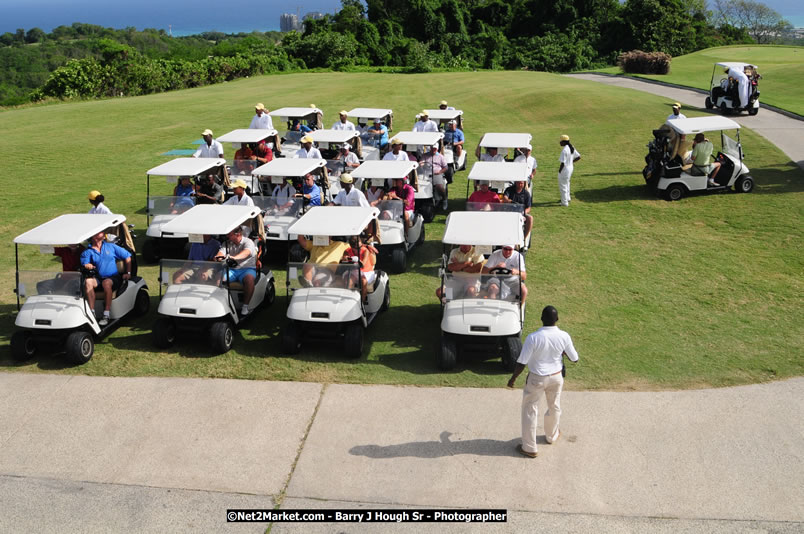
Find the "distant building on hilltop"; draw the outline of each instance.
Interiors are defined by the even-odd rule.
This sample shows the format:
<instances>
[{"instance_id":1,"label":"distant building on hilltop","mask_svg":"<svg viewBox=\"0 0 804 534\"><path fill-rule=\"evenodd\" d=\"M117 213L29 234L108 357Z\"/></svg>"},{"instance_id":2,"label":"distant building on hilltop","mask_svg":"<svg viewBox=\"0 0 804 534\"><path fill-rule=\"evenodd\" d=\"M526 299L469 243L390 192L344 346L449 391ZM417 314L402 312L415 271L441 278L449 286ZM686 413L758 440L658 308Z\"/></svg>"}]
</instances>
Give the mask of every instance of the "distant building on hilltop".
<instances>
[{"instance_id":1,"label":"distant building on hilltop","mask_svg":"<svg viewBox=\"0 0 804 534\"><path fill-rule=\"evenodd\" d=\"M287 13L283 13L280 17L280 30L283 32L295 31L300 31L302 26L296 14Z\"/></svg>"},{"instance_id":2,"label":"distant building on hilltop","mask_svg":"<svg viewBox=\"0 0 804 534\"><path fill-rule=\"evenodd\" d=\"M316 20L324 18L324 14L320 12L309 12L304 15L303 20Z\"/></svg>"}]
</instances>

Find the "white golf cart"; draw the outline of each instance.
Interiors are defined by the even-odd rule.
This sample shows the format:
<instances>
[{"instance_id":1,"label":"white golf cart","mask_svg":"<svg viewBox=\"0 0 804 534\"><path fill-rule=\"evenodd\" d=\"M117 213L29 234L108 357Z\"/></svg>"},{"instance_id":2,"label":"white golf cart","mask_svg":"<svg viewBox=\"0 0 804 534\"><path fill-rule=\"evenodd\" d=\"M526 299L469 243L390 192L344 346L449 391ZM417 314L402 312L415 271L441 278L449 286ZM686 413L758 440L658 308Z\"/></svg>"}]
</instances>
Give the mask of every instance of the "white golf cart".
<instances>
[{"instance_id":1,"label":"white golf cart","mask_svg":"<svg viewBox=\"0 0 804 534\"><path fill-rule=\"evenodd\" d=\"M488 181L490 190L494 191L501 199L505 190L516 181L524 181L527 187L528 178L530 170L526 162L476 162L468 174L466 211L501 211L518 213L523 216L523 226L526 208L530 206L512 202L501 203L477 202L469 202L470 191L475 190L468 184L476 184L481 181ZM524 254L529 248L532 230L524 238L524 243L521 250Z\"/></svg>"},{"instance_id":2,"label":"white golf cart","mask_svg":"<svg viewBox=\"0 0 804 534\"><path fill-rule=\"evenodd\" d=\"M710 86L710 92L705 101L705 108L710 109L718 108L722 114L737 113L744 110L750 115L757 115L760 106L759 99L758 81L761 77L755 65L741 62L719 62L714 65ZM728 75L727 69L735 69L745 74L748 79L748 107L742 107L739 96L739 83Z\"/></svg>"},{"instance_id":3,"label":"white golf cart","mask_svg":"<svg viewBox=\"0 0 804 534\"><path fill-rule=\"evenodd\" d=\"M270 305L275 299L275 281L272 271L263 272L260 265L258 244L257 277L253 294L248 306L249 312L245 317L239 313L243 304L243 283L228 281L228 272L233 262L174 260L161 260L160 265L160 301L158 309L159 316L153 327L152 340L157 347L168 348L175 342L178 331L208 332L210 345L215 353L221 354L231 349L234 341L234 331L264 303ZM255 206L199 205L186 212L166 225L169 230L189 234L191 242L203 243L203 235L222 236L258 217L261 211ZM252 234L259 241L258 231ZM162 296L162 285L167 288ZM222 240L223 248L228 244Z\"/></svg>"},{"instance_id":4,"label":"white golf cart","mask_svg":"<svg viewBox=\"0 0 804 534\"><path fill-rule=\"evenodd\" d=\"M382 124L386 126L388 131L388 140L390 140L393 129L393 110L385 108L355 108L348 112L348 116L354 118L357 122L356 126L361 136L363 148L363 161L374 160L381 160L383 153L380 143L380 138L376 135L368 134L367 130L372 128L376 118L380 118Z\"/></svg>"},{"instance_id":5,"label":"white golf cart","mask_svg":"<svg viewBox=\"0 0 804 534\"><path fill-rule=\"evenodd\" d=\"M463 111L454 109L438 109L424 109L428 113L431 120L437 121L441 130L446 132L446 124L455 119L457 128L463 131ZM444 149L443 153L450 168L447 178L449 183L451 183L454 172L460 171L466 169L466 150L462 151L460 156L456 162L452 144L445 143Z\"/></svg>"},{"instance_id":6,"label":"white golf cart","mask_svg":"<svg viewBox=\"0 0 804 534\"><path fill-rule=\"evenodd\" d=\"M286 130L281 139L282 145L282 149L281 156L289 158L294 156L297 151L301 148L300 140L306 133L300 130L294 130L294 124L301 124L303 120L311 130L315 130L323 128L323 111L314 107L285 107L268 112L270 117L286 122Z\"/></svg>"},{"instance_id":7,"label":"white golf cart","mask_svg":"<svg viewBox=\"0 0 804 534\"><path fill-rule=\"evenodd\" d=\"M273 129L237 129L217 138L218 141L222 143L227 142L231 143L234 153L244 145L256 145L264 141L277 157L281 155L282 151L281 141L277 131ZM251 174L254 169L262 164L256 160L235 160L233 155L233 159L227 162L230 176L234 176L247 182L251 192L255 192L259 190L256 183L253 183Z\"/></svg>"},{"instance_id":8,"label":"white golf cart","mask_svg":"<svg viewBox=\"0 0 804 534\"><path fill-rule=\"evenodd\" d=\"M643 171L647 184L656 187L657 194L671 201L678 200L688 193L699 191L722 191L733 187L736 192L747 193L753 191L754 181L744 163L739 133L740 125L731 119L719 116L708 116L667 121L662 127L654 131L654 140L648 145L649 153L646 157L647 165ZM693 138L697 133L720 131L720 150L717 154L716 160L721 166L715 178L716 185L710 185L706 174L695 175L693 166L688 162ZM728 136L725 131L735 130L735 140Z\"/></svg>"},{"instance_id":9,"label":"white golf cart","mask_svg":"<svg viewBox=\"0 0 804 534\"><path fill-rule=\"evenodd\" d=\"M492 148L496 148L505 161L513 161L517 156L522 155L519 150L523 147L530 144L532 138L531 134L525 133L486 133L481 139L476 148L475 155L480 160L482 152Z\"/></svg>"},{"instance_id":10,"label":"white golf cart","mask_svg":"<svg viewBox=\"0 0 804 534\"><path fill-rule=\"evenodd\" d=\"M348 172L342 160L336 158L339 154L340 147L344 144L348 144L351 152L355 154L361 163L363 158L362 151L362 144L360 133L356 131L342 130L320 129L308 134L313 140L315 144L319 149L326 162L329 178L329 188L330 192L333 197L340 191L341 187L338 179L343 172Z\"/></svg>"},{"instance_id":11,"label":"white golf cart","mask_svg":"<svg viewBox=\"0 0 804 534\"><path fill-rule=\"evenodd\" d=\"M375 277L367 286L367 302L363 301L361 294L361 264L358 257L352 257L348 263L336 263L322 264L289 262L287 273L288 306L287 313L288 323L282 328L281 339L283 352L294 354L300 352L302 341L312 339L343 340L343 351L348 357L357 358L362 355L364 330L377 316L379 312L387 310L390 304L390 288L388 275L380 270L374 270ZM312 238L313 246L329 244L331 238L341 239L345 237L359 235L371 224L375 224L379 212L378 208L352 207L314 207L290 228L291 233Z\"/></svg>"},{"instance_id":12,"label":"white golf cart","mask_svg":"<svg viewBox=\"0 0 804 534\"><path fill-rule=\"evenodd\" d=\"M190 177L192 182L211 173L219 176L219 183L225 183L229 180L225 168L226 160L219 158L199 158L187 157L174 159L147 171L146 197L147 201L146 214L148 225L146 233L147 238L142 247L142 258L147 263L155 263L161 257L178 257L184 255L187 242L187 234L164 233L163 227L168 222L195 205L195 196L173 196L171 191L171 196L151 196L150 179L157 176L165 177L168 184L175 186L182 177Z\"/></svg>"},{"instance_id":13,"label":"white golf cart","mask_svg":"<svg viewBox=\"0 0 804 534\"><path fill-rule=\"evenodd\" d=\"M403 211L403 200L389 199L380 201L376 206L379 210L380 241L376 245L379 252L378 262L385 264L389 262L391 273L405 273L408 255L414 248L424 243L425 238L424 217L419 213L414 213L412 225L406 232ZM392 186L392 179L404 179L416 189L418 164L414 161L381 161L366 161L351 174L355 180L360 179L365 186L372 185L385 188L386 193Z\"/></svg>"},{"instance_id":14,"label":"white golf cart","mask_svg":"<svg viewBox=\"0 0 804 534\"><path fill-rule=\"evenodd\" d=\"M143 315L149 311L150 301L145 280L137 275L137 264L132 242L123 215L69 214L60 216L16 237L15 241L17 313L15 324L19 329L11 337L11 351L14 359L20 361L31 358L42 344L56 344L64 347L68 360L80 364L88 362L94 353L95 340L104 337L129 313ZM19 270L19 244L37 245L43 254L53 255L55 246L78 245L104 230L119 245L131 252L131 279L124 281L113 295L109 324L101 327L96 317L101 316L104 309L103 289L97 288L96 293L95 310L90 309L85 296L84 280L94 272L83 268L79 271L53 270L54 264L43 270ZM118 265L118 270L122 275L124 266L122 260ZM25 302L20 306L21 298Z\"/></svg>"},{"instance_id":15,"label":"white golf cart","mask_svg":"<svg viewBox=\"0 0 804 534\"><path fill-rule=\"evenodd\" d=\"M432 157L431 146L438 143L440 153L444 151L443 140L444 134L440 132L423 132L403 131L393 135L402 145L402 149L419 163L418 172L418 186L416 190L416 211L422 214L425 223L431 222L434 218L436 205L440 205L443 199L441 195L434 186L433 180ZM446 191L447 186L446 177L442 175Z\"/></svg>"},{"instance_id":16,"label":"white golf cart","mask_svg":"<svg viewBox=\"0 0 804 534\"><path fill-rule=\"evenodd\" d=\"M439 368L447 370L454 368L459 353L499 354L506 369L512 370L521 350L521 333L524 321L525 306L521 301L519 293L520 275L512 275L510 270L502 269L492 270L489 274L451 273L447 271L450 249L464 245L472 245L488 259L493 247L504 245L523 246L522 216L512 212L478 211L473 212L453 212L448 215L443 241L444 251L440 272L442 301L441 341L437 356Z\"/></svg>"},{"instance_id":17,"label":"white golf cart","mask_svg":"<svg viewBox=\"0 0 804 534\"><path fill-rule=\"evenodd\" d=\"M284 158L273 160L255 169L252 174L261 183L260 190L265 194L255 195L251 198L257 206L262 210L266 236L266 245L283 243L287 245L289 239L296 240L294 236L290 236L288 229L300 217L304 210L304 198L298 197L279 200L269 195L274 187L282 184L287 180L291 180L293 186L298 194L302 191L303 179L306 174L314 174L317 178L317 182L323 193L322 203L333 198L330 191L326 186L327 182L326 160L318 159L307 159ZM304 255L295 241L289 244L294 251L291 256L292 261L303 261Z\"/></svg>"}]
</instances>

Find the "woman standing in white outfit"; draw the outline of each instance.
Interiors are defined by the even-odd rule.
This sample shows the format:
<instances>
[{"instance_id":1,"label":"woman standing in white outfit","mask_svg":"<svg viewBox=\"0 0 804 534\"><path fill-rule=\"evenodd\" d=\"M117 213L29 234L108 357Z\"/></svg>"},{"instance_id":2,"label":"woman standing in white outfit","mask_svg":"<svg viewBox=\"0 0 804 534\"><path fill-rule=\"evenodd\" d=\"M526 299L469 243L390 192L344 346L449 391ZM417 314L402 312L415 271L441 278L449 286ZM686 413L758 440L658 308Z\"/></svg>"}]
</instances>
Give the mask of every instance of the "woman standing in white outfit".
<instances>
[{"instance_id":1,"label":"woman standing in white outfit","mask_svg":"<svg viewBox=\"0 0 804 534\"><path fill-rule=\"evenodd\" d=\"M563 148L559 160L560 164L558 176L558 182L561 200L560 198L561 206L568 206L570 202L570 181L574 168L574 162L580 160L581 156L577 150L573 146L570 142L569 136L565 135L560 135L560 144Z\"/></svg>"}]
</instances>

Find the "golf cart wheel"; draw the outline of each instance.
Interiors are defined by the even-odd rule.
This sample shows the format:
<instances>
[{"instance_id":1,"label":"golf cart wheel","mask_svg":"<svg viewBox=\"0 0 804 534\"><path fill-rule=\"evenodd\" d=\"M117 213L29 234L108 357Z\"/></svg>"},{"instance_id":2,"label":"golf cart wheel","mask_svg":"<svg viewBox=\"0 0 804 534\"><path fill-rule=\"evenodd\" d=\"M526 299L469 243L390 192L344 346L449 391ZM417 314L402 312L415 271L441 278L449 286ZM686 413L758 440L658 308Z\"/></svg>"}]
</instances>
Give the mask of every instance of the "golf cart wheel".
<instances>
[{"instance_id":1,"label":"golf cart wheel","mask_svg":"<svg viewBox=\"0 0 804 534\"><path fill-rule=\"evenodd\" d=\"M18 362L25 361L31 358L35 355L37 348L32 335L31 332L23 331L17 331L12 336L10 342L11 351L13 360Z\"/></svg>"},{"instance_id":2,"label":"golf cart wheel","mask_svg":"<svg viewBox=\"0 0 804 534\"><path fill-rule=\"evenodd\" d=\"M383 300L379 311L386 311L389 309L391 300L391 293L390 286L388 282L386 282L385 290Z\"/></svg>"},{"instance_id":3,"label":"golf cart wheel","mask_svg":"<svg viewBox=\"0 0 804 534\"><path fill-rule=\"evenodd\" d=\"M407 258L406 252L403 247L398 247L391 250L391 267L393 272L398 274L405 272L406 268Z\"/></svg>"},{"instance_id":4,"label":"golf cart wheel","mask_svg":"<svg viewBox=\"0 0 804 534\"><path fill-rule=\"evenodd\" d=\"M443 370L450 370L454 368L457 362L457 345L454 338L452 336L442 333L439 350L437 351L438 359L438 367Z\"/></svg>"},{"instance_id":5,"label":"golf cart wheel","mask_svg":"<svg viewBox=\"0 0 804 534\"><path fill-rule=\"evenodd\" d=\"M156 347L165 349L170 347L176 341L176 327L174 321L168 318L163 317L158 319L154 324L152 332L152 342Z\"/></svg>"},{"instance_id":6,"label":"golf cart wheel","mask_svg":"<svg viewBox=\"0 0 804 534\"><path fill-rule=\"evenodd\" d=\"M435 213L435 204L431 201L425 201L421 206L419 211L422 216L425 223L429 223L434 219Z\"/></svg>"},{"instance_id":7,"label":"golf cart wheel","mask_svg":"<svg viewBox=\"0 0 804 534\"><path fill-rule=\"evenodd\" d=\"M265 293L264 301L268 306L274 303L276 292L274 281L269 279Z\"/></svg>"},{"instance_id":8,"label":"golf cart wheel","mask_svg":"<svg viewBox=\"0 0 804 534\"><path fill-rule=\"evenodd\" d=\"M748 193L752 191L754 186L754 180L749 174L738 179L735 184L735 190L739 193Z\"/></svg>"},{"instance_id":9,"label":"golf cart wheel","mask_svg":"<svg viewBox=\"0 0 804 534\"><path fill-rule=\"evenodd\" d=\"M293 322L289 322L281 331L281 336L282 352L289 354L297 354L301 348L301 338L299 328L297 324Z\"/></svg>"},{"instance_id":10,"label":"golf cart wheel","mask_svg":"<svg viewBox=\"0 0 804 534\"><path fill-rule=\"evenodd\" d=\"M364 329L362 324L359 322L354 322L347 324L344 334L344 351L347 357L358 359L362 356L363 348Z\"/></svg>"},{"instance_id":11,"label":"golf cart wheel","mask_svg":"<svg viewBox=\"0 0 804 534\"><path fill-rule=\"evenodd\" d=\"M306 261L307 257L307 251L298 243L294 243L290 245L289 254L289 258L290 262L300 263Z\"/></svg>"},{"instance_id":12,"label":"golf cart wheel","mask_svg":"<svg viewBox=\"0 0 804 534\"><path fill-rule=\"evenodd\" d=\"M148 313L150 306L150 298L148 293L146 289L142 288L138 291L135 302L134 311L137 316L142 316Z\"/></svg>"},{"instance_id":13,"label":"golf cart wheel","mask_svg":"<svg viewBox=\"0 0 804 534\"><path fill-rule=\"evenodd\" d=\"M519 335L514 335L505 337L502 344L502 362L505 369L510 372L514 370L516 362L522 349L522 344Z\"/></svg>"},{"instance_id":14,"label":"golf cart wheel","mask_svg":"<svg viewBox=\"0 0 804 534\"><path fill-rule=\"evenodd\" d=\"M676 201L681 199L684 195L685 191L684 187L680 184L671 184L667 189L665 193L665 198L669 201Z\"/></svg>"},{"instance_id":15,"label":"golf cart wheel","mask_svg":"<svg viewBox=\"0 0 804 534\"><path fill-rule=\"evenodd\" d=\"M714 105L710 97L706 97L705 104L706 109L710 110L714 108Z\"/></svg>"},{"instance_id":16,"label":"golf cart wheel","mask_svg":"<svg viewBox=\"0 0 804 534\"><path fill-rule=\"evenodd\" d=\"M87 363L92 357L94 352L94 341L92 335L86 332L81 331L72 333L67 337L65 345L67 358L74 363L81 364Z\"/></svg>"},{"instance_id":17,"label":"golf cart wheel","mask_svg":"<svg viewBox=\"0 0 804 534\"><path fill-rule=\"evenodd\" d=\"M759 107L752 107L748 109L748 114L752 116L757 115L759 110Z\"/></svg>"},{"instance_id":18,"label":"golf cart wheel","mask_svg":"<svg viewBox=\"0 0 804 534\"><path fill-rule=\"evenodd\" d=\"M155 263L159 260L159 255L157 251L157 246L155 240L149 239L144 242L142 249L142 257L146 264L151 264Z\"/></svg>"},{"instance_id":19,"label":"golf cart wheel","mask_svg":"<svg viewBox=\"0 0 804 534\"><path fill-rule=\"evenodd\" d=\"M234 331L230 321L218 321L213 323L210 332L210 340L214 353L221 354L228 352L232 348L234 340Z\"/></svg>"},{"instance_id":20,"label":"golf cart wheel","mask_svg":"<svg viewBox=\"0 0 804 534\"><path fill-rule=\"evenodd\" d=\"M726 115L730 114L730 109L727 105L726 102L722 102L720 106L720 110L722 115Z\"/></svg>"}]
</instances>

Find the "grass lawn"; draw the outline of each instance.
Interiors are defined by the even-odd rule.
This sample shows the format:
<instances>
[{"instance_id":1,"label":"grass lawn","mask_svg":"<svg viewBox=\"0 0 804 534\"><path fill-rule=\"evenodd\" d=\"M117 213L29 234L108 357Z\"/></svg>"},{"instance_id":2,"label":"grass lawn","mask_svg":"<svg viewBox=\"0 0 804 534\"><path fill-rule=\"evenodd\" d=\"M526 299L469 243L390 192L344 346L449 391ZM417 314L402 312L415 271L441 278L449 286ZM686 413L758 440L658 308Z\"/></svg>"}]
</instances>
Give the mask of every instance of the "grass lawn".
<instances>
[{"instance_id":1,"label":"grass lawn","mask_svg":"<svg viewBox=\"0 0 804 534\"><path fill-rule=\"evenodd\" d=\"M804 47L765 45L756 45L750 46L740 45L706 49L672 59L671 72L666 75L635 75L633 76L709 90L714 64L723 61L739 61L757 64L762 78L759 85L761 93L760 101L804 116L804 92L801 88L804 84ZM611 67L600 71L615 74L621 74L619 67Z\"/></svg>"},{"instance_id":2,"label":"grass lawn","mask_svg":"<svg viewBox=\"0 0 804 534\"><path fill-rule=\"evenodd\" d=\"M535 239L527 257L529 297L526 331L537 329L540 309L550 303L560 309L560 326L572 333L583 363L570 369L568 387L576 389L657 389L740 384L799 375L804 371L802 313L804 173L778 150L753 132L743 130L743 144L757 185L754 193L698 196L671 203L655 198L646 190L641 173L648 140L667 115L664 98L549 74L522 72L481 72L422 75L318 73L259 77L210 87L142 97L26 108L0 113L4 141L6 200L0 207L0 241L8 247L0 259L0 369L125 376L159 375L369 383L503 387L508 378L498 361L460 361L455 373L437 371L434 352L439 338L440 308L434 296L444 215L427 227L427 244L414 252L408 274L392 276L392 308L367 331L367 355L358 361L344 360L332 346L306 347L298 357L280 355L278 333L284 317L284 298L258 313L237 338L233 352L211 357L203 339L184 340L172 351L156 351L149 342L157 301L156 266L141 268L153 295L150 315L130 322L97 345L92 361L81 367L67 366L61 357L43 355L21 365L11 363L8 346L15 315L13 237L57 215L88 210L87 191L101 189L111 210L126 214L144 237L145 171L167 159L158 155L171 148L185 148L207 127L218 135L248 125L256 101L274 107L317 104L330 125L339 109L361 106L394 107L398 131L411 125L416 111L445 99L465 111L467 144L472 149L485 131L531 132L539 169L534 186ZM572 207L560 208L557 202L558 136L567 132L584 157L574 170ZM39 268L53 261L32 247L21 247L22 268ZM451 190L451 209L462 209L467 173L459 174ZM171 185L152 181L152 193L168 195ZM279 281L285 278L281 259L271 265Z\"/></svg>"}]
</instances>

